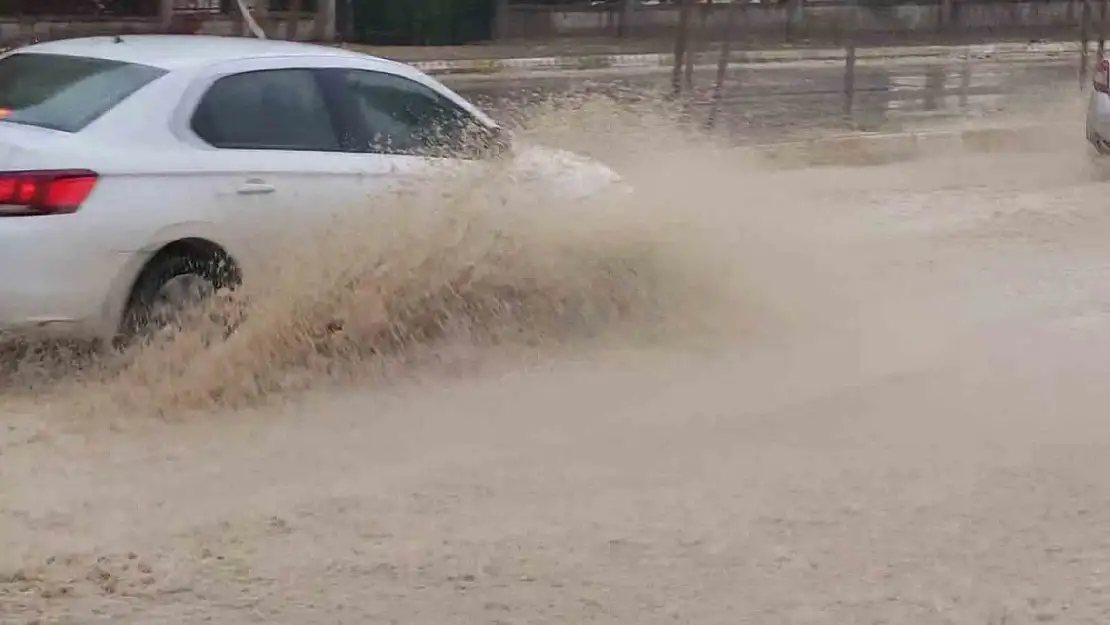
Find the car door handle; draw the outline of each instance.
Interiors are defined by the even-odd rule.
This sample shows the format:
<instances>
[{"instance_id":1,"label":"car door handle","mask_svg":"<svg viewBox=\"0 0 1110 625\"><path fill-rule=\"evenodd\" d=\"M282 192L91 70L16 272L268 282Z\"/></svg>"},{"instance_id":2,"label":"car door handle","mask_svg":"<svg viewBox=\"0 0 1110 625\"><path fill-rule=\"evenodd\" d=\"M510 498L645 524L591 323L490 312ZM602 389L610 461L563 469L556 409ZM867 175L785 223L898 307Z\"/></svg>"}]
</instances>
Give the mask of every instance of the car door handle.
<instances>
[{"instance_id":1,"label":"car door handle","mask_svg":"<svg viewBox=\"0 0 1110 625\"><path fill-rule=\"evenodd\" d=\"M238 188L237 193L241 195L256 195L273 193L276 190L274 186L261 180L248 180Z\"/></svg>"}]
</instances>

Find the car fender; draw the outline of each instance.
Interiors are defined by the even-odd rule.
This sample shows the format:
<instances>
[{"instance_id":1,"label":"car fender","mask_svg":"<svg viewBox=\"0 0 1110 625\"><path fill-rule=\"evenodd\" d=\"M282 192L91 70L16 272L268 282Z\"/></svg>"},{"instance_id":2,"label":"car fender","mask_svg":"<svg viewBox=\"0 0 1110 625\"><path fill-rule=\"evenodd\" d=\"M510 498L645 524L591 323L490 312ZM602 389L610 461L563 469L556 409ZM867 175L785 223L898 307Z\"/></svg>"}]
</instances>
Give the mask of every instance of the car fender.
<instances>
[{"instance_id":1,"label":"car fender","mask_svg":"<svg viewBox=\"0 0 1110 625\"><path fill-rule=\"evenodd\" d=\"M230 244L217 232L217 228L211 223L194 221L173 224L159 229L139 249L118 252L129 257L112 282L102 308L101 322L97 332L102 339L110 339L115 335L134 284L147 263L167 244L183 239L194 238L202 238L218 245L228 252L231 257L238 259L236 246Z\"/></svg>"}]
</instances>

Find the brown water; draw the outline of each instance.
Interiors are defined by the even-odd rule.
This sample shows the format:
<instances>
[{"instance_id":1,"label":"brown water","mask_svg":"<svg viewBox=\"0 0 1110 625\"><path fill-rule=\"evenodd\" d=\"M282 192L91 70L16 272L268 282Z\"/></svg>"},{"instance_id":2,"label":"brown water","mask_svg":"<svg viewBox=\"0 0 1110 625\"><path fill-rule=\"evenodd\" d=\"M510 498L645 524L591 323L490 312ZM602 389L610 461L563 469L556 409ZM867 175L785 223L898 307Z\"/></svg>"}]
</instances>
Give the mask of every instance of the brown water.
<instances>
[{"instance_id":1,"label":"brown water","mask_svg":"<svg viewBox=\"0 0 1110 625\"><path fill-rule=\"evenodd\" d=\"M1108 613L1110 428L1104 414L1108 391L1110 228L1101 173L1087 164L1070 100L1027 115L1058 125L1057 139L1030 153L946 154L911 163L781 170L673 128L661 113L580 101L571 111L536 111L530 138L590 152L622 170L638 195L573 205L522 195L509 180L462 181L395 200L369 224L348 223L320 245L303 243L253 287L251 312L232 338L204 348L203 331L186 332L118 362L74 366L39 360L6 375L0 463L0 623L339 623L960 623L1105 622Z\"/></svg>"}]
</instances>

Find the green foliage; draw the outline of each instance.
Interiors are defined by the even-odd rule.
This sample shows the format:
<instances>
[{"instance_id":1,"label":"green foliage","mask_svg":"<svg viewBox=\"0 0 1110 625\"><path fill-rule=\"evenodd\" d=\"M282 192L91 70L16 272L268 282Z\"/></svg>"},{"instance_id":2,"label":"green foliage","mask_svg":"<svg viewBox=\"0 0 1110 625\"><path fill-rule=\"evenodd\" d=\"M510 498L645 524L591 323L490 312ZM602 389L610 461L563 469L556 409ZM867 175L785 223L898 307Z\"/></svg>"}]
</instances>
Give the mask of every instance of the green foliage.
<instances>
[{"instance_id":1,"label":"green foliage","mask_svg":"<svg viewBox=\"0 0 1110 625\"><path fill-rule=\"evenodd\" d=\"M494 0L354 0L354 35L359 42L392 45L456 45L490 38L494 16Z\"/></svg>"}]
</instances>

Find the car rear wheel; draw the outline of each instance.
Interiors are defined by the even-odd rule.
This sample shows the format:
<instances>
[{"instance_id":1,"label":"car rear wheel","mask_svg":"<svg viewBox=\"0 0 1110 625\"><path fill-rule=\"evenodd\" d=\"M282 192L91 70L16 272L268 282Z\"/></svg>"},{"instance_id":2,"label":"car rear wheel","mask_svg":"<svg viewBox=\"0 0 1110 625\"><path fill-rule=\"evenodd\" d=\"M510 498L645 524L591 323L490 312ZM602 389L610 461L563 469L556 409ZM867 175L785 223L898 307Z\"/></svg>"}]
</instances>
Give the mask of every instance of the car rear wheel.
<instances>
[{"instance_id":1,"label":"car rear wheel","mask_svg":"<svg viewBox=\"0 0 1110 625\"><path fill-rule=\"evenodd\" d=\"M157 336L199 321L200 314L221 285L212 262L199 260L188 256L173 256L156 261L146 268L138 278L127 306L117 339L117 345L123 347L139 341L148 341Z\"/></svg>"}]
</instances>

